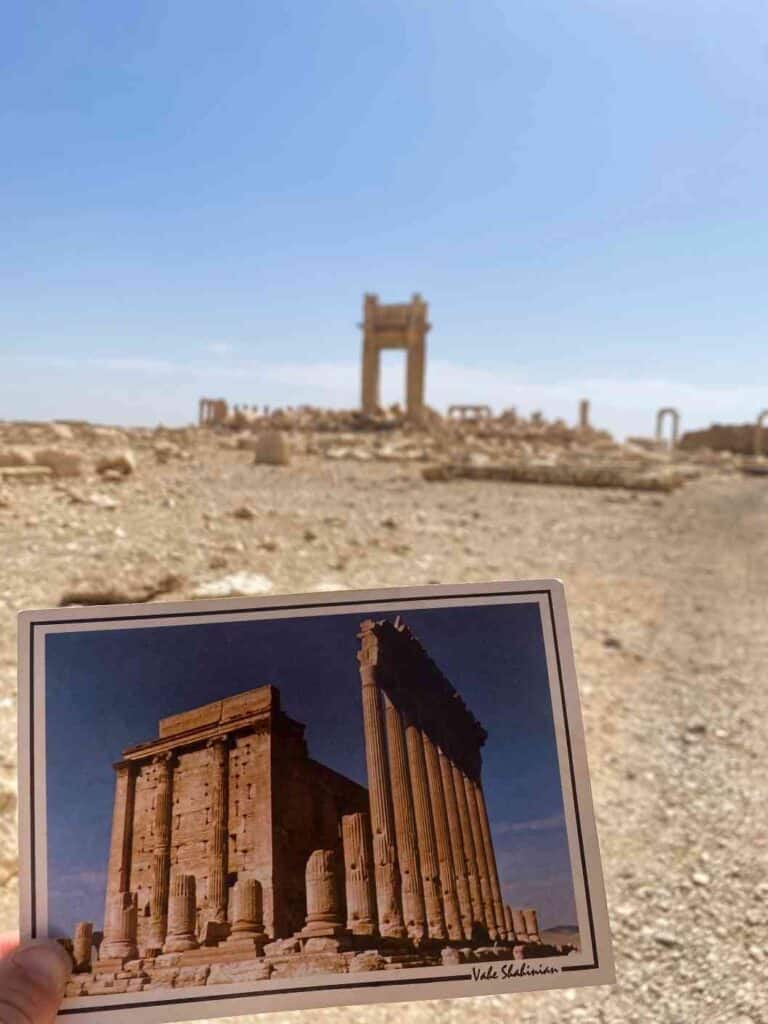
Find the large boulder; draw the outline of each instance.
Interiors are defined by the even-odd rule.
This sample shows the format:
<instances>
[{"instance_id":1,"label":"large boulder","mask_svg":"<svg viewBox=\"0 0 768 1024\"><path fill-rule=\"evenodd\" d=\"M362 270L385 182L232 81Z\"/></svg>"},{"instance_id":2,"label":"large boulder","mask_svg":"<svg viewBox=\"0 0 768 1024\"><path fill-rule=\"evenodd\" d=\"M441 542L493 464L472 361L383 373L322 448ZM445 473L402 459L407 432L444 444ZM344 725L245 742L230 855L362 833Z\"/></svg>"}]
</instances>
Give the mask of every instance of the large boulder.
<instances>
[{"instance_id":1,"label":"large boulder","mask_svg":"<svg viewBox=\"0 0 768 1024\"><path fill-rule=\"evenodd\" d=\"M55 477L74 477L82 475L84 469L82 455L78 452L70 449L56 448L47 448L34 451L34 461L36 465L49 467Z\"/></svg>"},{"instance_id":2,"label":"large boulder","mask_svg":"<svg viewBox=\"0 0 768 1024\"><path fill-rule=\"evenodd\" d=\"M133 452L129 449L124 449L106 454L100 457L96 463L96 469L97 473L102 474L109 472L119 473L124 476L132 474L136 468L136 460Z\"/></svg>"},{"instance_id":3,"label":"large boulder","mask_svg":"<svg viewBox=\"0 0 768 1024\"><path fill-rule=\"evenodd\" d=\"M34 464L34 459L32 454L29 450L21 448L6 448L0 450L0 467L14 467L29 466Z\"/></svg>"},{"instance_id":4,"label":"large boulder","mask_svg":"<svg viewBox=\"0 0 768 1024\"><path fill-rule=\"evenodd\" d=\"M255 464L286 465L290 463L290 449L287 437L283 431L277 430L266 430L257 436L254 452L254 460Z\"/></svg>"}]
</instances>

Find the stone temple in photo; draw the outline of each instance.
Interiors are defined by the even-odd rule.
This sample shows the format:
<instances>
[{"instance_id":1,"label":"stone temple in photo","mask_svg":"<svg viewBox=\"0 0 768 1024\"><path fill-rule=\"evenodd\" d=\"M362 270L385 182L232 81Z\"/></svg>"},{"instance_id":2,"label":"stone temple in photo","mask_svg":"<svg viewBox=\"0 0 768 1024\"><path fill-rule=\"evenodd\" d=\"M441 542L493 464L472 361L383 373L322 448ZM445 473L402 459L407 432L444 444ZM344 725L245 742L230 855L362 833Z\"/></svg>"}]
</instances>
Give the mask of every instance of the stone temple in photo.
<instances>
[{"instance_id":1,"label":"stone temple in photo","mask_svg":"<svg viewBox=\"0 0 768 1024\"><path fill-rule=\"evenodd\" d=\"M270 684L159 720L158 737L128 748L117 765L103 932L94 932L92 922L77 924L71 945L76 970L68 995L113 994L158 987L181 987L316 973L372 970L555 955L570 951L542 944L535 910L504 905L481 779L481 751L488 734L403 621L363 621L358 654L368 789L310 758L302 725L281 710L279 690Z\"/></svg>"}]
</instances>

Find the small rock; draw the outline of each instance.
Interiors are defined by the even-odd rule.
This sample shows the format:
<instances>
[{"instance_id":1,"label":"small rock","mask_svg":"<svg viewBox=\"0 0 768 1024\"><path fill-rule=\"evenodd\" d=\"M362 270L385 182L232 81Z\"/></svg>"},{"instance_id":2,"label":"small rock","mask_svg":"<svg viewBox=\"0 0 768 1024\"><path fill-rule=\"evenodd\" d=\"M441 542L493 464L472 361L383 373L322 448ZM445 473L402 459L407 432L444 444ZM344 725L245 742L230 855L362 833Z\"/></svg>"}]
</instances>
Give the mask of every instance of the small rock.
<instances>
[{"instance_id":1,"label":"small rock","mask_svg":"<svg viewBox=\"0 0 768 1024\"><path fill-rule=\"evenodd\" d=\"M606 648L620 650L623 646L621 641L615 636L609 635L604 638L603 643Z\"/></svg>"},{"instance_id":2,"label":"small rock","mask_svg":"<svg viewBox=\"0 0 768 1024\"><path fill-rule=\"evenodd\" d=\"M381 526L388 529L393 529L393 530L397 528L397 523L392 517L388 517L381 521Z\"/></svg>"},{"instance_id":3,"label":"small rock","mask_svg":"<svg viewBox=\"0 0 768 1024\"><path fill-rule=\"evenodd\" d=\"M255 518L256 513L248 505L242 505L235 509L232 514L236 518L247 520L251 520Z\"/></svg>"},{"instance_id":4,"label":"small rock","mask_svg":"<svg viewBox=\"0 0 768 1024\"><path fill-rule=\"evenodd\" d=\"M666 932L656 932L653 937L655 942L659 945L666 948L672 948L677 947L680 943L677 937Z\"/></svg>"},{"instance_id":5,"label":"small rock","mask_svg":"<svg viewBox=\"0 0 768 1024\"><path fill-rule=\"evenodd\" d=\"M112 510L118 507L119 504L112 496L98 493L93 493L89 495L88 502L97 507L109 510Z\"/></svg>"},{"instance_id":6,"label":"small rock","mask_svg":"<svg viewBox=\"0 0 768 1024\"><path fill-rule=\"evenodd\" d=\"M316 540L318 536L314 530L307 528L303 534L303 539L307 542L312 542Z\"/></svg>"},{"instance_id":7,"label":"small rock","mask_svg":"<svg viewBox=\"0 0 768 1024\"><path fill-rule=\"evenodd\" d=\"M701 887L705 887L709 885L711 880L709 875L703 872L694 872L691 877L694 884Z\"/></svg>"},{"instance_id":8,"label":"small rock","mask_svg":"<svg viewBox=\"0 0 768 1024\"><path fill-rule=\"evenodd\" d=\"M271 580L265 576L259 574L244 572L237 572L222 578L201 583L195 589L192 596L196 598L242 597L263 595L272 592L273 584Z\"/></svg>"}]
</instances>

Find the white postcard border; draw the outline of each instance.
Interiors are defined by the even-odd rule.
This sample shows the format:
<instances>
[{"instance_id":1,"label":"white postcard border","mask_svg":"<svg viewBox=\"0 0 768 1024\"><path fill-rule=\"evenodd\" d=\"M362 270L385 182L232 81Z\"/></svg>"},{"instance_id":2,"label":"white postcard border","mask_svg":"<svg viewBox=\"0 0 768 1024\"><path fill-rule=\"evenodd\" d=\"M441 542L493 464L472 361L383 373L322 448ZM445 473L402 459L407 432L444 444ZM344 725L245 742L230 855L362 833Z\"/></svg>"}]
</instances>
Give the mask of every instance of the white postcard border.
<instances>
[{"instance_id":1,"label":"white postcard border","mask_svg":"<svg viewBox=\"0 0 768 1024\"><path fill-rule=\"evenodd\" d=\"M392 611L491 604L538 603L541 616L578 922L582 951L567 957L410 969L406 979L401 971L295 978L278 990L276 981L230 985L172 990L171 997L161 998L159 990L65 1000L60 1014L86 1018L107 1012L114 1021L128 1021L140 1013L142 1021L170 1021L276 1010L466 996L610 982L614 980L607 915L564 590L559 580L523 581L314 593L261 598L91 607L22 612L19 617L19 791L21 935L25 937L47 934L47 854L45 772L45 638L49 633L188 625L214 621L239 621L372 612L388 606ZM477 971L498 975L474 979L472 967Z\"/></svg>"}]
</instances>

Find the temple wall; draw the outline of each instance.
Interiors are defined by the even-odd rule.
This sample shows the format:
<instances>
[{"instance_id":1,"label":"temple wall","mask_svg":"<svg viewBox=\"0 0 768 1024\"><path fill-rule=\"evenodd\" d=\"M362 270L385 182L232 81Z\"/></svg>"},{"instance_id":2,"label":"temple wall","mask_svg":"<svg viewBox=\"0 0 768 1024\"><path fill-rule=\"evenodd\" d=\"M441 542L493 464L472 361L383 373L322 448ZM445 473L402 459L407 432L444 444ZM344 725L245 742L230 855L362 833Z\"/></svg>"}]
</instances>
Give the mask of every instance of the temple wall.
<instances>
[{"instance_id":1,"label":"temple wall","mask_svg":"<svg viewBox=\"0 0 768 1024\"><path fill-rule=\"evenodd\" d=\"M274 936L274 913L272 835L273 827L271 803L271 738L268 730L264 730L235 737L229 764L229 833L228 867L230 878L235 874L244 874L261 882L263 893L265 930L270 937Z\"/></svg>"}]
</instances>

